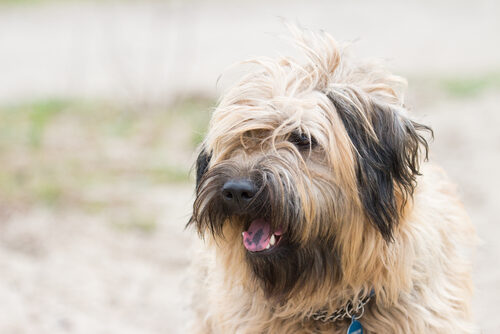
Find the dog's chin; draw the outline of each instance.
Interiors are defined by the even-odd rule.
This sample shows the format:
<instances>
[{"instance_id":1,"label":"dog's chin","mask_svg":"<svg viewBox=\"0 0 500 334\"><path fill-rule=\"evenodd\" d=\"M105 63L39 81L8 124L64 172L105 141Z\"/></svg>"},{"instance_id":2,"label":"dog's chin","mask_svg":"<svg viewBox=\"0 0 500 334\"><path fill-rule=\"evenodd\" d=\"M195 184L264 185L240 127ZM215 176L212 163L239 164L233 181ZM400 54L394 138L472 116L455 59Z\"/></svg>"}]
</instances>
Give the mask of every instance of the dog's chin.
<instances>
[{"instance_id":1,"label":"dog's chin","mask_svg":"<svg viewBox=\"0 0 500 334\"><path fill-rule=\"evenodd\" d=\"M281 239L280 243L272 248L258 252L246 251L246 258L249 265L256 280L255 281L260 287L270 302L275 301L280 302L289 298L293 289L297 287L297 283L300 281L301 275L299 267L300 251L285 239Z\"/></svg>"},{"instance_id":2,"label":"dog's chin","mask_svg":"<svg viewBox=\"0 0 500 334\"><path fill-rule=\"evenodd\" d=\"M305 244L300 244L294 241L293 234L300 232L289 229L296 224L289 224L287 228L281 229L279 224L274 224L264 219L259 218L248 221L243 227L241 242L241 247L245 253L245 257L257 284L261 287L269 302L283 302L291 298L299 291L306 293L314 293L323 283L330 283L339 279L340 269L338 254L334 252L333 239L326 238ZM311 274L315 279L311 281ZM255 241L250 237L255 236Z\"/></svg>"}]
</instances>

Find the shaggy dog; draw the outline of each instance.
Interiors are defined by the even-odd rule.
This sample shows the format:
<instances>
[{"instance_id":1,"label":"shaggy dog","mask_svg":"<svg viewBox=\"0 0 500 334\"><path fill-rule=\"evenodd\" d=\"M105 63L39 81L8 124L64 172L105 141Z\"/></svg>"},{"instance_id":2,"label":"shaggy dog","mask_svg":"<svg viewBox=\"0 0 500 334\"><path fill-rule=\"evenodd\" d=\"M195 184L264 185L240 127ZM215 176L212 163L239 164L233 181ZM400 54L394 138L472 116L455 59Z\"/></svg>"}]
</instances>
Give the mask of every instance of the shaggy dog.
<instances>
[{"instance_id":1,"label":"shaggy dog","mask_svg":"<svg viewBox=\"0 0 500 334\"><path fill-rule=\"evenodd\" d=\"M260 58L252 60L253 69L225 93L214 112L197 161L196 197L190 222L204 239L195 260L197 286L193 302L195 311L192 332L203 333L363 333L471 333L475 331L470 315L471 282L466 250L475 238L474 230L454 192L454 188L440 169L423 161L427 157L429 128L410 119L403 103L404 80L373 64L358 62L349 57L329 34L311 32L291 27L295 43L304 52L302 62L288 57L278 59Z\"/></svg>"}]
</instances>

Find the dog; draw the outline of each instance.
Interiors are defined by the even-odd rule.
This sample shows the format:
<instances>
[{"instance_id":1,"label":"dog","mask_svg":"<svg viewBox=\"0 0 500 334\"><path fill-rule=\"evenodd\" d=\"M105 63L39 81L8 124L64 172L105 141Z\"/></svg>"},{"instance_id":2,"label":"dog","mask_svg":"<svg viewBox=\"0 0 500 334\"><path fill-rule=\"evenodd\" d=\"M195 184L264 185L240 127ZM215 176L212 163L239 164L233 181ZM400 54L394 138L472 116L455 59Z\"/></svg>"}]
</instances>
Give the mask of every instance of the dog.
<instances>
[{"instance_id":1,"label":"dog","mask_svg":"<svg viewBox=\"0 0 500 334\"><path fill-rule=\"evenodd\" d=\"M472 294L470 251L474 246L475 231L455 193L455 188L440 168L428 162L428 142L433 135L430 128L411 119L402 99L407 81L390 73L380 65L355 59L327 33L291 27L292 39L301 52L302 58L258 58L245 62L253 65L248 73L224 94L213 112L206 138L202 143L196 163L196 194L189 226L194 226L203 241L194 259L193 333L455 333L476 333L476 328L470 315L470 301Z\"/></svg>"}]
</instances>

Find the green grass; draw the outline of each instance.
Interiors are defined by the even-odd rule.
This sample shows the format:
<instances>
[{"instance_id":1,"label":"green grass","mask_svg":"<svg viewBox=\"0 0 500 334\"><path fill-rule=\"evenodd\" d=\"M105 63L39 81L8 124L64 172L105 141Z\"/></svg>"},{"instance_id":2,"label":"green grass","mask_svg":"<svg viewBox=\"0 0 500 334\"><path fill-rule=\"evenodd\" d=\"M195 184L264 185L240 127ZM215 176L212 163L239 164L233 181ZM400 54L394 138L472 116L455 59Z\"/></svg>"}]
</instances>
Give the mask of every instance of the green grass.
<instances>
[{"instance_id":1,"label":"green grass","mask_svg":"<svg viewBox=\"0 0 500 334\"><path fill-rule=\"evenodd\" d=\"M458 76L445 78L441 80L441 86L445 92L454 97L468 97L475 96L489 89L500 89L500 72L491 72L486 74L471 76Z\"/></svg>"},{"instance_id":2,"label":"green grass","mask_svg":"<svg viewBox=\"0 0 500 334\"><path fill-rule=\"evenodd\" d=\"M156 231L157 227L158 227L156 219L152 217L145 215L140 215L136 213L136 214L129 218L128 219L116 220L112 223L112 226L119 230L126 231L137 231L146 234L150 234Z\"/></svg>"},{"instance_id":3,"label":"green grass","mask_svg":"<svg viewBox=\"0 0 500 334\"><path fill-rule=\"evenodd\" d=\"M41 144L41 140L44 132L47 125L54 117L68 106L68 103L63 101L57 100L46 100L48 101L43 101L27 106L27 110L28 118L30 123L29 128L29 141L30 145L34 148L39 148Z\"/></svg>"},{"instance_id":4,"label":"green grass","mask_svg":"<svg viewBox=\"0 0 500 334\"><path fill-rule=\"evenodd\" d=\"M60 202L64 194L63 188L60 183L54 182L46 182L49 180L43 180L42 182L37 184L33 187L33 191L35 198L35 200L43 204L53 206Z\"/></svg>"},{"instance_id":5,"label":"green grass","mask_svg":"<svg viewBox=\"0 0 500 334\"><path fill-rule=\"evenodd\" d=\"M99 189L111 189L112 194L115 188L139 185L146 186L190 182L189 171L192 164L192 155L199 141L192 138L206 131L212 100L196 97L178 101L170 106L159 106L152 108L114 104L101 101L83 101L50 99L0 107L0 197L0 201L14 205L40 205L54 207L77 206L91 210L98 211L115 204L116 199L95 200L88 196ZM150 224L137 224L146 226Z\"/></svg>"},{"instance_id":6,"label":"green grass","mask_svg":"<svg viewBox=\"0 0 500 334\"><path fill-rule=\"evenodd\" d=\"M155 182L164 183L181 183L189 181L189 171L183 168L171 166L164 166L157 168L152 168L146 171L147 175Z\"/></svg>"},{"instance_id":7,"label":"green grass","mask_svg":"<svg viewBox=\"0 0 500 334\"><path fill-rule=\"evenodd\" d=\"M173 109L174 113L187 121L192 127L191 144L196 147L201 143L206 134L208 124L210 119L211 113L215 106L215 102L212 100L205 97L193 97L178 102L173 105Z\"/></svg>"}]
</instances>

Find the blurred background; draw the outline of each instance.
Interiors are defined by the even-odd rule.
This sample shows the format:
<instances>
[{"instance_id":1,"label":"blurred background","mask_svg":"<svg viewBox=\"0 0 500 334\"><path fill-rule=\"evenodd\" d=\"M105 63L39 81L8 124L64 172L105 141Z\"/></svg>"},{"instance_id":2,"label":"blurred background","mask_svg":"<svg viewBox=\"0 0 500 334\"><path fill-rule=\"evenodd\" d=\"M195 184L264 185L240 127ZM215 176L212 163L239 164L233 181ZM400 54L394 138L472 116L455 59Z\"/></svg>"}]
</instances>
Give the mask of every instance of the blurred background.
<instances>
[{"instance_id":1,"label":"blurred background","mask_svg":"<svg viewBox=\"0 0 500 334\"><path fill-rule=\"evenodd\" d=\"M407 103L417 118L434 128L435 139L431 147L431 160L444 166L458 186L460 195L483 241L475 259L474 278L477 288L473 309L484 333L499 333L500 275L500 222L499 215L500 109L500 2L495 0L352 1L210 0L124 1L0 0L0 333L179 333L189 314L185 306L185 274L189 261L188 249L196 233L183 229L190 213L194 184L191 172L196 147L203 137L211 111L226 81L216 81L229 65L252 56L276 56L290 48L276 36L285 32L279 17L300 22L304 27L327 30L340 41L354 41L353 54L383 60L389 69L409 79Z\"/></svg>"}]
</instances>

